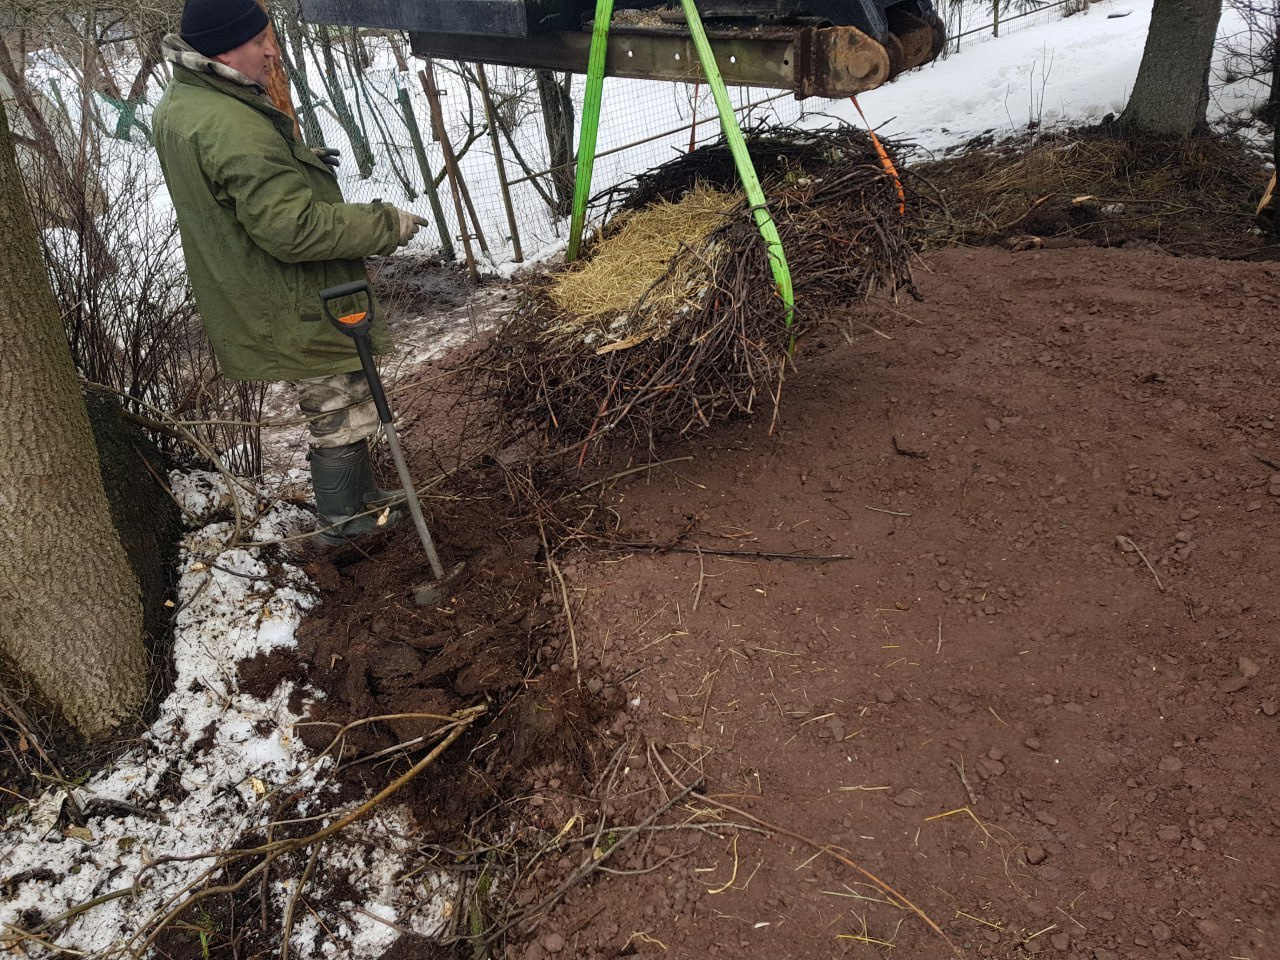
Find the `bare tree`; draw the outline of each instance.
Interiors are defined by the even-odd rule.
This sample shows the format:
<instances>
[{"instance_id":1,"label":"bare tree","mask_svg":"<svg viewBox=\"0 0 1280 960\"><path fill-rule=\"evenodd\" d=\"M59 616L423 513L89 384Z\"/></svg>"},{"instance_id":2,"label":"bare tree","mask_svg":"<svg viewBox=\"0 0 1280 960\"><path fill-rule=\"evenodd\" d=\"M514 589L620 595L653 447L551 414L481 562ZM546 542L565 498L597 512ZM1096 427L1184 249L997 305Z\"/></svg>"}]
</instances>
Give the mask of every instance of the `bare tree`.
<instances>
[{"instance_id":1,"label":"bare tree","mask_svg":"<svg viewBox=\"0 0 1280 960\"><path fill-rule=\"evenodd\" d=\"M575 185L574 118L574 107L571 94L573 74L558 75L550 71L540 70L536 72L536 84L542 108L544 127L550 157L551 179L556 200L554 211L558 216L567 216L572 208Z\"/></svg>"}]
</instances>

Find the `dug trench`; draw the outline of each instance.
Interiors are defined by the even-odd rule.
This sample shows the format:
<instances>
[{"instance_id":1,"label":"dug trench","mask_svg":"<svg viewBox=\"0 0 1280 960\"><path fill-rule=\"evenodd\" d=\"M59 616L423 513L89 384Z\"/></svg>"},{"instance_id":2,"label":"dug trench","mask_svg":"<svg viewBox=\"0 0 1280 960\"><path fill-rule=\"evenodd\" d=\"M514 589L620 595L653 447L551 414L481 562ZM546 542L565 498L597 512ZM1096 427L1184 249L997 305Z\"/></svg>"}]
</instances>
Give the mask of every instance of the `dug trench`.
<instances>
[{"instance_id":1,"label":"dug trench","mask_svg":"<svg viewBox=\"0 0 1280 960\"><path fill-rule=\"evenodd\" d=\"M488 862L503 878L481 912L489 938L491 956L788 958L828 956L1151 958L1280 956L1280 659L1276 652L1280 461L1273 354L1280 342L1276 266L1093 247L1016 253L991 248L933 251L916 274L924 302L872 304L802 343L777 421L741 419L657 451L653 466L610 481L575 539L551 539L510 506L501 477L427 489L427 513L448 558L467 559L469 576L446 605L420 610L409 597L428 569L408 528L367 556L318 558L309 566L324 603L300 630L296 662L245 665L252 685L291 675L321 690L303 737L323 748L337 725L373 715L438 714L485 701L489 715L405 790L425 850L446 842L458 871ZM425 386L403 433L417 478L439 474L433 443L448 413ZM430 722L405 716L351 731L344 749L358 757L414 740ZM354 789L380 789L409 761L348 765ZM514 837L505 855L473 838ZM406 939L393 955L430 955Z\"/></svg>"}]
</instances>

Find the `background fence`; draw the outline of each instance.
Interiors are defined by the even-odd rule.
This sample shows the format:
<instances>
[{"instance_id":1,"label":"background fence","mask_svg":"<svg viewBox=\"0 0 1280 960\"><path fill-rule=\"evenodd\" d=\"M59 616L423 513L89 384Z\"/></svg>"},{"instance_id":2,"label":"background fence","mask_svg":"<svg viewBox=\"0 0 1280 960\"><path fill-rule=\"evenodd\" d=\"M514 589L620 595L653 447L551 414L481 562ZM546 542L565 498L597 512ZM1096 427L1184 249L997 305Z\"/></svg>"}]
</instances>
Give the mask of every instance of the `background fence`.
<instances>
[{"instance_id":1,"label":"background fence","mask_svg":"<svg viewBox=\"0 0 1280 960\"><path fill-rule=\"evenodd\" d=\"M421 213L433 225L419 234L412 247L462 258L469 246L482 270L505 272L518 263L541 258L564 243L573 185L573 164L584 83L581 76L440 61L433 64L407 56L402 36L281 24L279 32L306 141L341 149L340 181L348 201L369 202L378 199ZM720 137L719 119L706 85L608 78L605 87L589 224L598 224L606 211L605 199L613 189L681 152ZM134 99L77 89L84 75L55 47L31 54L24 78L47 104L67 144L79 144L86 126L107 142L101 149L105 167L118 171L155 165L148 141L150 113L161 92L166 73L162 65ZM1083 0L1006 5L993 16L993 6L951 3L938 6L951 36L945 56L959 48L1079 9ZM830 123L831 101L800 101L774 90L730 88L741 125ZM127 76L137 65L133 46L107 43L104 58ZM154 206L158 217L167 216L162 189ZM456 159L456 177L446 176L450 151ZM141 179L155 188L154 174Z\"/></svg>"},{"instance_id":2,"label":"background fence","mask_svg":"<svg viewBox=\"0 0 1280 960\"><path fill-rule=\"evenodd\" d=\"M421 233L417 246L451 248L462 257L465 233L481 263L500 270L559 248L565 242L584 77L558 74L553 81L531 70L441 62L424 66L418 61L392 63L385 51L369 70L344 76L343 95L353 100L369 99L387 105L399 98L408 102L409 110L386 111L375 125L364 122L377 163L369 176L345 164L340 177L348 199L366 202L376 198L407 205L445 227ZM588 224L598 224L607 211L607 198L615 188L678 154L720 137L719 120L709 88L705 85L606 78ZM942 4L939 9L953 35L943 56L971 44L1083 9L1085 0L1060 0L1054 3L1015 3L993 17L991 5ZM830 123L831 100L798 101L789 93L757 88L729 88L740 125ZM420 75L425 68L438 86L442 130L457 155L462 198L455 204L447 180L441 131L433 127L430 97ZM434 211L413 153L415 121L422 133L426 165L438 183L439 213ZM318 105L325 143L342 145L350 140L330 103ZM560 110L550 103L559 84ZM459 205L469 228L459 225ZM356 88L360 85L372 88L372 97Z\"/></svg>"}]
</instances>

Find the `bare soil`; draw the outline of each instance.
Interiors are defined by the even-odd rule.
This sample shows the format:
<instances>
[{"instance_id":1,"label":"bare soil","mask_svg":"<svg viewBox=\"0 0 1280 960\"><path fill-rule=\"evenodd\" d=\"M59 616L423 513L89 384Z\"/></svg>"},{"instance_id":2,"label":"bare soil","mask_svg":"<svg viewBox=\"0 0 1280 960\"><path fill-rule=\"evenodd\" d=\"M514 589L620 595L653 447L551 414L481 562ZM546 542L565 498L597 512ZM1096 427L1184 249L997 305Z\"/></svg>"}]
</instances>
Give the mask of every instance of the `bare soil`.
<instances>
[{"instance_id":1,"label":"bare soil","mask_svg":"<svg viewBox=\"0 0 1280 960\"><path fill-rule=\"evenodd\" d=\"M410 529L397 530L377 553L321 556L311 565L325 604L300 632L300 662L262 672L298 671L327 692L313 716L335 724L383 713L439 712L488 701L491 717L409 790L427 850L463 871L488 863L500 881L464 911L493 936L493 954L537 960L548 955L778 958L828 956L1150 958L1280 957L1280 659L1276 651L1280 451L1275 402L1280 266L1081 246L1056 250L950 249L930 253L916 277L925 301L858 310L851 341L837 331L803 344L777 423L740 420L660 451L662 464L612 480L549 567L540 530L479 467L426 503L447 559L467 559L469 577L440 609L415 608L409 594L429 573ZM425 732L422 719L368 726L347 741L353 756L386 748ZM430 395L404 432L416 476L432 475ZM349 768L381 787L395 771L362 763ZM512 838L504 854L459 836Z\"/></svg>"}]
</instances>

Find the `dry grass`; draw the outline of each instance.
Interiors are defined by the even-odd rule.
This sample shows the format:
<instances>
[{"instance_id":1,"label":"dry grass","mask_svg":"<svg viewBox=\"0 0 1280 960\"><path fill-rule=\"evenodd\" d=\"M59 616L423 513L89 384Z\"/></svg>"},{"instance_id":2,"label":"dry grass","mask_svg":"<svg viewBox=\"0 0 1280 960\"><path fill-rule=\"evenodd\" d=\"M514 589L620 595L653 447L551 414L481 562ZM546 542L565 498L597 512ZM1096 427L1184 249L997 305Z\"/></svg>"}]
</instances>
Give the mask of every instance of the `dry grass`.
<instances>
[{"instance_id":1,"label":"dry grass","mask_svg":"<svg viewBox=\"0 0 1280 960\"><path fill-rule=\"evenodd\" d=\"M714 270L715 254L707 245L707 237L726 223L729 213L743 200L740 194L726 192L699 181L678 201L663 200L644 210L623 213L612 225L608 242L598 244L591 258L556 276L547 294L563 310L568 324L585 329L595 325L608 330L608 321L629 318L642 298L649 307L648 315L669 319L707 283L706 273ZM684 245L701 253L702 269L670 270L672 260ZM622 335L606 337L613 342L637 332L632 330Z\"/></svg>"},{"instance_id":2,"label":"dry grass","mask_svg":"<svg viewBox=\"0 0 1280 960\"><path fill-rule=\"evenodd\" d=\"M1261 242L1251 230L1254 206L1266 182L1260 161L1236 139L1217 137L1167 143L1109 136L1095 131L1070 131L979 147L913 169L921 190L934 201L928 206L927 229L937 239L968 243L994 243L1025 234L1115 245L1138 241L1158 244L1173 252L1225 256L1242 254Z\"/></svg>"}]
</instances>

